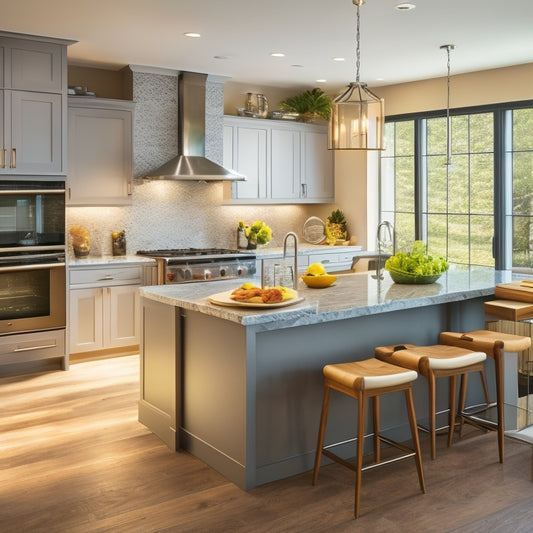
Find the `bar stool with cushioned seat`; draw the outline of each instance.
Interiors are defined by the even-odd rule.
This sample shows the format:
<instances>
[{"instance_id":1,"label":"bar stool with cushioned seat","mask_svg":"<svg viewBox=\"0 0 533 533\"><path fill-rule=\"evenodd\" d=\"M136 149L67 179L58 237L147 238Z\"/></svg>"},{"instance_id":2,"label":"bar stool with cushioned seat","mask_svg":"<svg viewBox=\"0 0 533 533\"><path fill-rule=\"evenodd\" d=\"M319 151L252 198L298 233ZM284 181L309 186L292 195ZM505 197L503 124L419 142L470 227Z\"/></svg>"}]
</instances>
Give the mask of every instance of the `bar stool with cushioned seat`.
<instances>
[{"instance_id":1,"label":"bar stool with cushioned seat","mask_svg":"<svg viewBox=\"0 0 533 533\"><path fill-rule=\"evenodd\" d=\"M429 429L431 445L431 458L436 459L436 379L440 377L449 377L449 415L448 446L452 445L456 414L455 404L456 386L456 375L463 375L472 372L482 372L486 354L482 352L478 352L457 347L440 345L424 346L418 346L410 344L376 347L375 352L376 357L381 360L405 368L417 371L427 379L428 385L429 420Z\"/></svg>"},{"instance_id":2,"label":"bar stool with cushioned seat","mask_svg":"<svg viewBox=\"0 0 533 533\"><path fill-rule=\"evenodd\" d=\"M423 474L419 440L411 388L411 384L417 377L417 373L374 359L363 360L363 361L326 365L323 370L325 381L320 424L312 483L316 485L322 454L339 463L355 471L355 499L354 510L355 518L359 517L361 476L363 470L387 464L394 460L381 462L380 449L380 440L401 449L406 454L393 458L397 460L414 456L418 474L420 488L425 494L425 483ZM358 402L356 466L323 447L328 415L330 392L331 388L355 398ZM405 391L408 416L413 443L413 450L380 435L379 431L379 396L398 391ZM366 467L362 467L364 432L364 421L366 409L366 401L369 397L373 399L374 463Z\"/></svg>"},{"instance_id":3,"label":"bar stool with cushioned seat","mask_svg":"<svg viewBox=\"0 0 533 533\"><path fill-rule=\"evenodd\" d=\"M495 363L496 399L497 421L483 420L479 415L472 418L463 413L466 393L466 384L461 383L460 403L459 408L461 415L461 420L465 420L488 430L494 430L498 432L499 463L504 463L504 380L503 361L504 353L518 353L528 349L532 345L530 337L485 330L476 330L465 333L445 332L440 333L440 343L447 345L485 352L487 356L492 357ZM492 405L487 397L487 406Z\"/></svg>"}]
</instances>

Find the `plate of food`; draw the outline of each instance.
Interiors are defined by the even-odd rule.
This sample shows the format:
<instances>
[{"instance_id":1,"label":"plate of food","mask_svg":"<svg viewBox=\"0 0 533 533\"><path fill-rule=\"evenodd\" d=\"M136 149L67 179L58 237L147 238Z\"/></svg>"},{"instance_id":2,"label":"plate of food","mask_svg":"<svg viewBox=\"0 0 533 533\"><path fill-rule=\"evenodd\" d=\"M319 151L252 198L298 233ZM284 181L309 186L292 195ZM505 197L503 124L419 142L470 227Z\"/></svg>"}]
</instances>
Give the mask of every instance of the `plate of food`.
<instances>
[{"instance_id":1,"label":"plate of food","mask_svg":"<svg viewBox=\"0 0 533 533\"><path fill-rule=\"evenodd\" d=\"M278 286L261 288L249 283L245 283L238 288L215 294L208 297L209 301L215 305L244 307L267 308L275 308L289 306L300 302L305 299L299 296L297 291L291 288Z\"/></svg>"}]
</instances>

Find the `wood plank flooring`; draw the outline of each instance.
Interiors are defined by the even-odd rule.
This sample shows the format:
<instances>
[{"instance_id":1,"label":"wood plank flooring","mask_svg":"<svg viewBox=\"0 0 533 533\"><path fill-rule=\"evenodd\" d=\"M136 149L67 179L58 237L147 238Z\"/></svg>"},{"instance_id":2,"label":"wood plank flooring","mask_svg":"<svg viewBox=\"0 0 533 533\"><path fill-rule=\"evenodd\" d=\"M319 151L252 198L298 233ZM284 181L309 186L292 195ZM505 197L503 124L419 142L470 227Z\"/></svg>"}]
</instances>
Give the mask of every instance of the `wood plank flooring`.
<instances>
[{"instance_id":1,"label":"wood plank flooring","mask_svg":"<svg viewBox=\"0 0 533 533\"><path fill-rule=\"evenodd\" d=\"M137 421L138 377L138 355L72 364L69 372L59 371L0 379L0 532L181 532L389 532L533 532L532 450L528 445L507 440L505 465L499 465L495 433L484 434L472 427L467 428L463 438L447 450L444 436L438 438L437 460L429 460L427 439L422 436L427 495L419 492L414 464L408 460L363 473L361 517L353 521L354 474L336 464L321 467L317 486L312 486L310 472L244 492L197 459L185 453L174 453Z\"/></svg>"}]
</instances>

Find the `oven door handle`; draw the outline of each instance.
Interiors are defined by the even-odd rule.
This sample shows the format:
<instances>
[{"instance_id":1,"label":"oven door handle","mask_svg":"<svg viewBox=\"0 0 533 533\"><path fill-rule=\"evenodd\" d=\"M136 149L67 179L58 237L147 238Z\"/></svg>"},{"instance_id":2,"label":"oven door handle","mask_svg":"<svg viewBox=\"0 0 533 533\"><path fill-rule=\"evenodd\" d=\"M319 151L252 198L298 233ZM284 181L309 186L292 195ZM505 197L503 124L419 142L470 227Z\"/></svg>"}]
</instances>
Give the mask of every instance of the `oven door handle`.
<instances>
[{"instance_id":1,"label":"oven door handle","mask_svg":"<svg viewBox=\"0 0 533 533\"><path fill-rule=\"evenodd\" d=\"M64 263L55 263L33 264L26 265L6 266L0 266L0 272L10 272L23 271L40 270L44 270L54 268L63 268L67 265L63 262Z\"/></svg>"}]
</instances>

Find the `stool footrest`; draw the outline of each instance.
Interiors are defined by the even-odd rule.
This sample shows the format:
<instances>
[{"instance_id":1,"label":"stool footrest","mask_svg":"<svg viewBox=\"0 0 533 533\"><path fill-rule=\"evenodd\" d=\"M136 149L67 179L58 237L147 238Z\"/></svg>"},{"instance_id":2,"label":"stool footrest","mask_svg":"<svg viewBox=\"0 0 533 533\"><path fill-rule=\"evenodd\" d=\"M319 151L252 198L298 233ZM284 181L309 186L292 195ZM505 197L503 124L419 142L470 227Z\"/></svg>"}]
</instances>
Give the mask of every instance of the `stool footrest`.
<instances>
[{"instance_id":1,"label":"stool footrest","mask_svg":"<svg viewBox=\"0 0 533 533\"><path fill-rule=\"evenodd\" d=\"M416 456L416 451L402 444L381 435L376 435L379 440L404 452L404 454L397 456L364 466L360 469L363 471L368 470L408 458ZM351 462L340 457L326 448L322 448L322 454L336 462L348 468L353 471L356 471L356 466Z\"/></svg>"}]
</instances>

